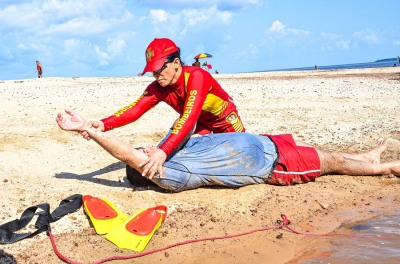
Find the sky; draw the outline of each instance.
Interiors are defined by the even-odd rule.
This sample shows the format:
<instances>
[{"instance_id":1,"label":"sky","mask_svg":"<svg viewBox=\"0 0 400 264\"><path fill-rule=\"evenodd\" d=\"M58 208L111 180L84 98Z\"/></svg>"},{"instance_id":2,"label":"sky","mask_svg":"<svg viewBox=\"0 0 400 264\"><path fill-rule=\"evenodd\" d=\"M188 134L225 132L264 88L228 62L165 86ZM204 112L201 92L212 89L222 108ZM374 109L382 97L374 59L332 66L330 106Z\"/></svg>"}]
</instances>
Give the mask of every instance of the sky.
<instances>
[{"instance_id":1,"label":"sky","mask_svg":"<svg viewBox=\"0 0 400 264\"><path fill-rule=\"evenodd\" d=\"M59 0L0 0L0 80L12 80L36 78L36 59L43 65L43 77L102 77L137 76L145 67L145 48L155 38L171 38L181 49L181 56L184 63L191 65L194 61L193 57L199 53L206 52L214 56L206 61L221 73L233 73L332 65L374 61L378 59L393 58L400 55L400 0L394 0L221 0Z\"/></svg>"}]
</instances>

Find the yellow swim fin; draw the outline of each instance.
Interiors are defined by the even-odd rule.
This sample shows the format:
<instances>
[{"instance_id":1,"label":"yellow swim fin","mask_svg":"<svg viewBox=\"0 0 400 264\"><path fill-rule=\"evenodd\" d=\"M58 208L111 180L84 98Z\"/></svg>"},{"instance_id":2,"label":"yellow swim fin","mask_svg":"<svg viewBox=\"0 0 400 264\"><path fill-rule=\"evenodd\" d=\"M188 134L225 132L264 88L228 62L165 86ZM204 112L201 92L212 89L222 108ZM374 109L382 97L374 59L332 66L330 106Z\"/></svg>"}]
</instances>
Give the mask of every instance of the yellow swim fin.
<instances>
[{"instance_id":1,"label":"yellow swim fin","mask_svg":"<svg viewBox=\"0 0 400 264\"><path fill-rule=\"evenodd\" d=\"M139 252L143 251L152 237L154 233L161 225L164 221L167 213L167 206L160 205L155 207L146 209L142 209L136 212L128 219L122 224L117 227L112 231L106 235L106 239L112 242L120 248L129 249L134 251Z\"/></svg>"},{"instance_id":2,"label":"yellow swim fin","mask_svg":"<svg viewBox=\"0 0 400 264\"><path fill-rule=\"evenodd\" d=\"M97 234L105 234L110 232L126 220L128 216L117 208L116 206L106 199L94 197L86 194L83 198L83 206L86 213L88 215Z\"/></svg>"}]
</instances>

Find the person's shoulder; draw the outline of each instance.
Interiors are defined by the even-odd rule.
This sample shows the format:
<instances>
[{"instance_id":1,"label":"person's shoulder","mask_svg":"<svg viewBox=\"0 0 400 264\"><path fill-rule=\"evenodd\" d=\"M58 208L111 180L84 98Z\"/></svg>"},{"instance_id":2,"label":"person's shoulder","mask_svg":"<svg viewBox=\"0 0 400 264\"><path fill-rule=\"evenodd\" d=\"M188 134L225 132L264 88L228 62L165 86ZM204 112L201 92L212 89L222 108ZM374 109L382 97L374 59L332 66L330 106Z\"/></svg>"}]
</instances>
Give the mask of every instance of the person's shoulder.
<instances>
[{"instance_id":1,"label":"person's shoulder","mask_svg":"<svg viewBox=\"0 0 400 264\"><path fill-rule=\"evenodd\" d=\"M161 88L157 81L155 81L151 82L146 88L145 91L150 92L156 93L160 92L160 88Z\"/></svg>"},{"instance_id":2,"label":"person's shoulder","mask_svg":"<svg viewBox=\"0 0 400 264\"><path fill-rule=\"evenodd\" d=\"M208 71L204 71L204 69L194 66L189 66L185 65L184 67L183 65L183 71L187 73L191 73L206 74L208 73Z\"/></svg>"},{"instance_id":3,"label":"person's shoulder","mask_svg":"<svg viewBox=\"0 0 400 264\"><path fill-rule=\"evenodd\" d=\"M169 92L169 89L164 89L156 82L158 81L153 81L153 82L149 84L143 92L141 96L142 97L150 98L151 96L154 100L155 99L158 101L163 101L165 97Z\"/></svg>"},{"instance_id":4,"label":"person's shoulder","mask_svg":"<svg viewBox=\"0 0 400 264\"><path fill-rule=\"evenodd\" d=\"M186 78L187 78L188 86L191 87L195 87L193 86L199 87L197 86L201 84L204 85L211 85L216 81L209 72L204 70L204 69L197 67L190 66L186 68L184 72L189 74Z\"/></svg>"},{"instance_id":5,"label":"person's shoulder","mask_svg":"<svg viewBox=\"0 0 400 264\"><path fill-rule=\"evenodd\" d=\"M156 87L158 86L158 84L156 80L153 81L148 85L146 89Z\"/></svg>"},{"instance_id":6,"label":"person's shoulder","mask_svg":"<svg viewBox=\"0 0 400 264\"><path fill-rule=\"evenodd\" d=\"M207 71L201 68L193 66L185 66L184 71L185 73L189 73L190 75L190 77L193 77L198 78L196 77L210 78L210 77L212 78L211 74Z\"/></svg>"}]
</instances>

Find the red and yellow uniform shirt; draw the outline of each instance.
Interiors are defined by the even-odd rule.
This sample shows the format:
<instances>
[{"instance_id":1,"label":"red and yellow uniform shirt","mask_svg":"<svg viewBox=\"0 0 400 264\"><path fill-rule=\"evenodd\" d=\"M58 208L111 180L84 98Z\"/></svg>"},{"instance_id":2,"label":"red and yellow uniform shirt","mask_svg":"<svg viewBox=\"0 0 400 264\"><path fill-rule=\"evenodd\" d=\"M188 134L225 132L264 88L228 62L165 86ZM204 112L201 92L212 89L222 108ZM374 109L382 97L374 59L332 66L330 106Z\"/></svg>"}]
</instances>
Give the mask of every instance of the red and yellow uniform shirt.
<instances>
[{"instance_id":1,"label":"red and yellow uniform shirt","mask_svg":"<svg viewBox=\"0 0 400 264\"><path fill-rule=\"evenodd\" d=\"M150 84L139 98L131 104L121 109L111 116L102 120L106 131L122 126L135 121L139 118L146 112L162 101L171 106L174 110L180 114L180 118L175 124L170 135L159 147L168 155L174 150L185 137L197 122L196 133L205 134L211 132L217 133L230 132L244 132L245 129L237 112L236 107L232 99L209 73L197 67L189 66L183 66L183 70L181 75L176 83L166 87L162 87L155 81Z\"/></svg>"}]
</instances>

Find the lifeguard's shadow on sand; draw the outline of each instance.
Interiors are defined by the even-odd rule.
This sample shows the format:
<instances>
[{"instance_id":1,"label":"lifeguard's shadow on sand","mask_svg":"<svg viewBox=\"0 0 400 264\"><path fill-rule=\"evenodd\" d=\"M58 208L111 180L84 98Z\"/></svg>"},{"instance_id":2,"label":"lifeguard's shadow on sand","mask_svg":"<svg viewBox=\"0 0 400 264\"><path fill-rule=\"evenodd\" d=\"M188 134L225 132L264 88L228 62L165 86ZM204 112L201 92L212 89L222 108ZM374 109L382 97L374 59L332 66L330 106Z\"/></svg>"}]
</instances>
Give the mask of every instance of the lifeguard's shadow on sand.
<instances>
[{"instance_id":1,"label":"lifeguard's shadow on sand","mask_svg":"<svg viewBox=\"0 0 400 264\"><path fill-rule=\"evenodd\" d=\"M78 174L66 172L56 173L55 177L59 179L64 179L86 181L112 187L132 187L135 191L139 191L152 190L160 192L167 192L145 178L143 179L148 180L138 183L130 183L133 181L129 181L127 176L128 174L128 169L125 163L121 162L115 162L105 167L89 173L82 174ZM97 176L114 171L121 170L121 169L125 170L125 176L122 181L116 180L112 180L97 178Z\"/></svg>"}]
</instances>

